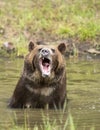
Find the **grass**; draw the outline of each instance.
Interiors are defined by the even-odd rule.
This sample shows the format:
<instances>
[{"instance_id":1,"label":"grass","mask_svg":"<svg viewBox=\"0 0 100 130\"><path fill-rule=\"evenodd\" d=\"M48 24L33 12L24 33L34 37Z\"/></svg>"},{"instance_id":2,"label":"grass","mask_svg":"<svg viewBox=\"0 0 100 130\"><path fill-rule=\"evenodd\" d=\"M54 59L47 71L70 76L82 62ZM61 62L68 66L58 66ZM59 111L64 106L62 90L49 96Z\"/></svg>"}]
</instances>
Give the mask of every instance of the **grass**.
<instances>
[{"instance_id":1,"label":"grass","mask_svg":"<svg viewBox=\"0 0 100 130\"><path fill-rule=\"evenodd\" d=\"M52 123L50 118L49 115L43 115L43 124L41 125L37 125L37 124L32 127L29 126L29 118L27 114L25 114L25 119L23 120L25 120L23 125L19 126L14 123L14 121L12 121L12 124L8 125L9 124L5 123L4 127L0 125L0 129L3 130L7 129L8 130L75 130L79 129L75 124L73 118L71 114L70 113L68 117L67 117L65 122L64 123L63 118L58 121L60 121L59 124L55 118L54 120L53 118ZM94 126L90 126L90 129L88 130L95 130L95 127ZM85 130L86 127L84 126L85 127L81 128L81 130Z\"/></svg>"},{"instance_id":2,"label":"grass","mask_svg":"<svg viewBox=\"0 0 100 130\"><path fill-rule=\"evenodd\" d=\"M26 47L29 39L33 36L33 39L38 40L44 39L48 40L52 37L56 39L56 36L58 39L63 38L67 38L71 37L72 38L76 38L81 41L88 40L95 41L100 34L100 1L98 0L85 0L81 1L77 0L69 0L71 1L59 0L54 1L46 0L37 0L39 1L33 0L13 0L1 0L0 3L0 44L4 43L5 41L9 41L13 42L18 49L18 54L16 55L24 55L27 51Z\"/></svg>"}]
</instances>

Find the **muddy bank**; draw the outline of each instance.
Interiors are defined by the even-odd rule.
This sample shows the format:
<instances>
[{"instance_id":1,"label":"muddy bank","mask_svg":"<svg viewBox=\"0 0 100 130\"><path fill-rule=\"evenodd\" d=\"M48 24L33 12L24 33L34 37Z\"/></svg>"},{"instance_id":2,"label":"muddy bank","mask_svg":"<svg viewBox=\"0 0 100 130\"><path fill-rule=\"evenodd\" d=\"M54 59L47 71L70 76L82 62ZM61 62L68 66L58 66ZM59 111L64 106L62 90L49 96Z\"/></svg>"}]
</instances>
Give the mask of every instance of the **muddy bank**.
<instances>
[{"instance_id":1,"label":"muddy bank","mask_svg":"<svg viewBox=\"0 0 100 130\"><path fill-rule=\"evenodd\" d=\"M55 44L55 45L63 42L66 43L67 47L66 53L66 57L69 58L73 57L82 58L82 57L88 59L100 58L100 40L98 37L97 41L80 41L76 39L71 38L61 39L60 40L56 38L55 39L53 38L49 39L51 40L46 40L50 38L46 37L46 39L44 38L40 39L42 38L34 38L30 39L37 43L40 44ZM5 44L4 42L0 48L0 56L3 57L14 57L23 58L25 54L18 55L18 49L15 45L15 44L10 42L6 42ZM29 39L26 40L29 41Z\"/></svg>"},{"instance_id":2,"label":"muddy bank","mask_svg":"<svg viewBox=\"0 0 100 130\"><path fill-rule=\"evenodd\" d=\"M94 41L88 41L90 40L86 41L80 41L76 39L72 39L68 38L70 39L62 40L62 42L66 42L67 46L66 56L69 57L74 57L83 58L81 57L88 59L100 58L100 40Z\"/></svg>"}]
</instances>

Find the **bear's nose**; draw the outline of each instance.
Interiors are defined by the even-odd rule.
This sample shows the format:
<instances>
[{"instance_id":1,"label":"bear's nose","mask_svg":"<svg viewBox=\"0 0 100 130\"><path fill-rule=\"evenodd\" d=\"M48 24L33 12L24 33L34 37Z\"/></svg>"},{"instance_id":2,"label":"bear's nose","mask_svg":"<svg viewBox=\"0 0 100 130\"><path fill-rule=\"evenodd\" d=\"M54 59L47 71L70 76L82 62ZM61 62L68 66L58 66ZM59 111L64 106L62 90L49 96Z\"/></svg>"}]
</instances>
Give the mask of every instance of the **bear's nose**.
<instances>
[{"instance_id":1,"label":"bear's nose","mask_svg":"<svg viewBox=\"0 0 100 130\"><path fill-rule=\"evenodd\" d=\"M41 54L44 56L48 56L50 53L49 49L45 48L44 47L41 51Z\"/></svg>"}]
</instances>

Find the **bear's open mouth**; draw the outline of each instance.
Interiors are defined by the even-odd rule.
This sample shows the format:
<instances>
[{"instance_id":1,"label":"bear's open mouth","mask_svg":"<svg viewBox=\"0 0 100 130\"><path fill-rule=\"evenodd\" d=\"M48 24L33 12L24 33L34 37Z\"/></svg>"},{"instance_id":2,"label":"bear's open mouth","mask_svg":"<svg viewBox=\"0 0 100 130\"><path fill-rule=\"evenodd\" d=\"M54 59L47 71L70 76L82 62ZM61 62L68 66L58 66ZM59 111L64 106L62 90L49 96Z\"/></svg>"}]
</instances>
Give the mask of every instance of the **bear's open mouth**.
<instances>
[{"instance_id":1,"label":"bear's open mouth","mask_svg":"<svg viewBox=\"0 0 100 130\"><path fill-rule=\"evenodd\" d=\"M40 60L40 67L42 74L43 77L50 76L51 66L51 59L50 58L42 57Z\"/></svg>"}]
</instances>

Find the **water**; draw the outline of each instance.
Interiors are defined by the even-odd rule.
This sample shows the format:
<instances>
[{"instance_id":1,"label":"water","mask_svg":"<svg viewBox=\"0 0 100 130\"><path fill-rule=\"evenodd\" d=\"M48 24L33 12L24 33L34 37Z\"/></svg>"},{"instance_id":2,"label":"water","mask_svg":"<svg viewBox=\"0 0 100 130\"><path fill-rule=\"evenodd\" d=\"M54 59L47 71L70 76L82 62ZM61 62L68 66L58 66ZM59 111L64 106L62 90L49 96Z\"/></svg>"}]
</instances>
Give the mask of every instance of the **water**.
<instances>
[{"instance_id":1,"label":"water","mask_svg":"<svg viewBox=\"0 0 100 130\"><path fill-rule=\"evenodd\" d=\"M17 59L13 60L7 59L0 59L0 130L2 129L3 130L7 129L11 130L12 125L17 126L27 125L29 127L34 127L34 125L43 125L43 120L44 120L48 119L50 123L54 122L55 118L57 120L56 125L61 126L63 127L66 120L68 120L68 123L67 130L70 130L71 125L72 125L69 119L68 119L70 114L71 114L73 119L74 125L77 130L89 130L95 126L95 130L100 130L100 60L92 60L88 61L84 60L67 60L67 66L66 64L67 74L67 92L69 101L68 102L66 110L63 112L60 110L55 110L57 111L51 110L43 110L29 109L25 110L19 109L11 109L7 108L7 105L10 98L12 94L21 72L23 67L23 59Z\"/></svg>"}]
</instances>

